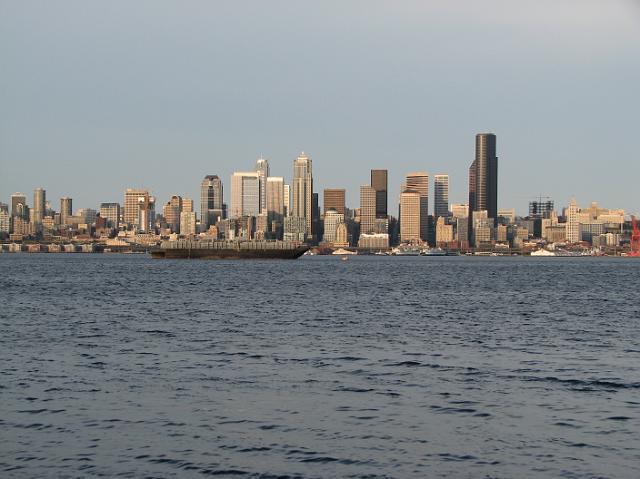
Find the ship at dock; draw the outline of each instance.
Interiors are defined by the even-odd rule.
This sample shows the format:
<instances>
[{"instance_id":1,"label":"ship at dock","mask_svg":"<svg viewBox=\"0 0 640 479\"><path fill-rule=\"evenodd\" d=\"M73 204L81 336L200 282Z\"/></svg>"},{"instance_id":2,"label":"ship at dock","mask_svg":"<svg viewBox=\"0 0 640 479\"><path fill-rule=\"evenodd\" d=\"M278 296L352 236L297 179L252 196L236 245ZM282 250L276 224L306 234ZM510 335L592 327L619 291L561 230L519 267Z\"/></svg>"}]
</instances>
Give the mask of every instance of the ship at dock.
<instances>
[{"instance_id":1,"label":"ship at dock","mask_svg":"<svg viewBox=\"0 0 640 479\"><path fill-rule=\"evenodd\" d=\"M177 240L169 240L161 242L160 246L151 250L152 258L159 259L297 259L309 250L309 246L296 242L284 241L232 240L228 241L218 240L200 240L181 239Z\"/></svg>"}]
</instances>

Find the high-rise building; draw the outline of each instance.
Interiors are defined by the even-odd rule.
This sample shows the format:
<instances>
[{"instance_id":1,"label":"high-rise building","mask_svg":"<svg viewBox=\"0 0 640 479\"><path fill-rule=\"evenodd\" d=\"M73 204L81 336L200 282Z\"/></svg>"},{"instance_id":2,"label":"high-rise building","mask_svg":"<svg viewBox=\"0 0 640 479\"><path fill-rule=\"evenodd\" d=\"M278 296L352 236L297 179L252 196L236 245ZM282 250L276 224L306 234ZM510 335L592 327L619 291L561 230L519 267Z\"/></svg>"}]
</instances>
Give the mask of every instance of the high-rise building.
<instances>
[{"instance_id":1,"label":"high-rise building","mask_svg":"<svg viewBox=\"0 0 640 479\"><path fill-rule=\"evenodd\" d=\"M385 169L371 169L371 187L376 191L376 218L386 218L388 213L387 209L388 197L387 193L388 189L388 171Z\"/></svg>"},{"instance_id":2,"label":"high-rise building","mask_svg":"<svg viewBox=\"0 0 640 479\"><path fill-rule=\"evenodd\" d=\"M119 203L112 203L101 203L100 208L100 217L105 219L106 223L109 228L119 229L121 209Z\"/></svg>"},{"instance_id":3,"label":"high-rise building","mask_svg":"<svg viewBox=\"0 0 640 479\"><path fill-rule=\"evenodd\" d=\"M469 208L468 204L464 203L459 203L457 204L452 204L451 207L451 212L453 217L456 218L468 218L469 214Z\"/></svg>"},{"instance_id":4,"label":"high-rise building","mask_svg":"<svg viewBox=\"0 0 640 479\"><path fill-rule=\"evenodd\" d=\"M168 227L172 232L176 233L180 232L181 217L180 215L182 211L182 198L177 195L173 195L167 204L163 208L163 214Z\"/></svg>"},{"instance_id":5,"label":"high-rise building","mask_svg":"<svg viewBox=\"0 0 640 479\"><path fill-rule=\"evenodd\" d=\"M375 232L376 220L376 190L372 187L368 185L362 185L360 188L360 234L369 234Z\"/></svg>"},{"instance_id":6,"label":"high-rise building","mask_svg":"<svg viewBox=\"0 0 640 479\"><path fill-rule=\"evenodd\" d=\"M436 223L436 231L435 242L437 246L447 245L454 240L453 225L446 223L444 216L439 216Z\"/></svg>"},{"instance_id":7,"label":"high-rise building","mask_svg":"<svg viewBox=\"0 0 640 479\"><path fill-rule=\"evenodd\" d=\"M11 195L11 206L10 217L18 217L28 221L29 213L28 207L26 201L26 196L22 193L15 193Z\"/></svg>"},{"instance_id":8,"label":"high-rise building","mask_svg":"<svg viewBox=\"0 0 640 479\"><path fill-rule=\"evenodd\" d=\"M434 215L436 218L449 216L449 175L445 174L434 175Z\"/></svg>"},{"instance_id":9,"label":"high-rise building","mask_svg":"<svg viewBox=\"0 0 640 479\"><path fill-rule=\"evenodd\" d=\"M328 243L334 243L336 239L338 225L344 223L344 215L339 213L335 209L331 209L324 212L324 227L323 242Z\"/></svg>"},{"instance_id":10,"label":"high-rise building","mask_svg":"<svg viewBox=\"0 0 640 479\"><path fill-rule=\"evenodd\" d=\"M41 224L44 217L45 210L46 206L46 191L42 188L39 187L34 190L34 202L32 216L31 220L35 224Z\"/></svg>"},{"instance_id":11,"label":"high-rise building","mask_svg":"<svg viewBox=\"0 0 640 479\"><path fill-rule=\"evenodd\" d=\"M424 241L428 241L429 224L428 222L429 210L428 206L429 190L429 174L422 172L417 172L413 173L409 173L406 177L406 188L417 192L420 196L420 238Z\"/></svg>"},{"instance_id":12,"label":"high-rise building","mask_svg":"<svg viewBox=\"0 0 640 479\"><path fill-rule=\"evenodd\" d=\"M266 190L266 212L268 219L268 231L273 232L279 230L283 223L285 207L284 204L284 177L267 177Z\"/></svg>"},{"instance_id":13,"label":"high-rise building","mask_svg":"<svg viewBox=\"0 0 640 479\"><path fill-rule=\"evenodd\" d=\"M251 216L256 217L260 212L260 180L258 172L234 172L231 179L231 200L230 215L233 219L245 216Z\"/></svg>"},{"instance_id":14,"label":"high-rise building","mask_svg":"<svg viewBox=\"0 0 640 479\"><path fill-rule=\"evenodd\" d=\"M572 198L566 211L566 240L570 243L577 243L580 239L580 227L578 219L579 210L575 198Z\"/></svg>"},{"instance_id":15,"label":"high-rise building","mask_svg":"<svg viewBox=\"0 0 640 479\"><path fill-rule=\"evenodd\" d=\"M180 234L184 236L195 235L196 233L196 216L195 212L189 211L181 211L179 218L179 226Z\"/></svg>"},{"instance_id":16,"label":"high-rise building","mask_svg":"<svg viewBox=\"0 0 640 479\"><path fill-rule=\"evenodd\" d=\"M260 156L256 163L256 170L259 175L259 187L260 193L259 200L260 198L259 213L267 213L267 195L266 191L267 185L267 179L270 173L268 161Z\"/></svg>"},{"instance_id":17,"label":"high-rise building","mask_svg":"<svg viewBox=\"0 0 640 479\"><path fill-rule=\"evenodd\" d=\"M421 215L422 197L420 193L411 189L405 189L400 195L400 240L402 243L413 242L418 242L421 238Z\"/></svg>"},{"instance_id":18,"label":"high-rise building","mask_svg":"<svg viewBox=\"0 0 640 479\"><path fill-rule=\"evenodd\" d=\"M313 221L313 189L312 160L303 152L294 160L293 177L293 185L291 211L291 216L301 218L305 218L306 230L306 238L313 238L313 231L312 227Z\"/></svg>"},{"instance_id":19,"label":"high-rise building","mask_svg":"<svg viewBox=\"0 0 640 479\"><path fill-rule=\"evenodd\" d=\"M62 197L60 200L60 222L62 225L66 224L66 219L72 215L72 198L66 197Z\"/></svg>"},{"instance_id":20,"label":"high-rise building","mask_svg":"<svg viewBox=\"0 0 640 479\"><path fill-rule=\"evenodd\" d=\"M201 225L203 230L207 230L210 226L215 224L219 219L223 219L225 215L223 201L223 184L221 179L216 175L206 175L202 181L200 187Z\"/></svg>"},{"instance_id":21,"label":"high-rise building","mask_svg":"<svg viewBox=\"0 0 640 479\"><path fill-rule=\"evenodd\" d=\"M333 188L325 188L323 198L324 203L323 210L325 214L330 210L334 210L340 214L345 215L346 205L345 200L345 196L346 192L345 189Z\"/></svg>"},{"instance_id":22,"label":"high-rise building","mask_svg":"<svg viewBox=\"0 0 640 479\"><path fill-rule=\"evenodd\" d=\"M193 199L186 198L182 198L182 212L195 212Z\"/></svg>"},{"instance_id":23,"label":"high-rise building","mask_svg":"<svg viewBox=\"0 0 640 479\"><path fill-rule=\"evenodd\" d=\"M290 198L291 200L290 189L290 185L286 184L284 184L284 215L285 217L290 215L291 207L291 203Z\"/></svg>"},{"instance_id":24,"label":"high-rise building","mask_svg":"<svg viewBox=\"0 0 640 479\"><path fill-rule=\"evenodd\" d=\"M147 233L152 231L154 227L155 217L155 198L149 194L149 190L139 189L134 189L130 188L125 191L124 212L124 223L138 231Z\"/></svg>"},{"instance_id":25,"label":"high-rise building","mask_svg":"<svg viewBox=\"0 0 640 479\"><path fill-rule=\"evenodd\" d=\"M489 218L496 222L497 218L498 166L498 159L496 155L496 136L491 133L476 134L475 151L475 159L469 169L469 202L470 218L474 211L481 211L486 210Z\"/></svg>"},{"instance_id":26,"label":"high-rise building","mask_svg":"<svg viewBox=\"0 0 640 479\"><path fill-rule=\"evenodd\" d=\"M6 235L10 234L10 222L9 205L0 202L0 237Z\"/></svg>"}]
</instances>

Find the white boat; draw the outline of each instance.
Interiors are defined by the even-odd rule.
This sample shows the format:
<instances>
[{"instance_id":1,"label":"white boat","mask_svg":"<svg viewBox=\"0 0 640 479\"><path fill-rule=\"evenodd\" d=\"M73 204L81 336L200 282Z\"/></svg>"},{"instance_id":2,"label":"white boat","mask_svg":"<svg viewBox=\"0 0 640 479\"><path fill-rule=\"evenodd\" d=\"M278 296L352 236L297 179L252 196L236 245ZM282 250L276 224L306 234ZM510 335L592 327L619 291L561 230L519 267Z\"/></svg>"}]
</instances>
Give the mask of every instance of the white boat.
<instances>
[{"instance_id":1,"label":"white boat","mask_svg":"<svg viewBox=\"0 0 640 479\"><path fill-rule=\"evenodd\" d=\"M545 249L539 249L537 250L532 252L530 256L550 257L556 256L557 255L553 252L549 251Z\"/></svg>"},{"instance_id":2,"label":"white boat","mask_svg":"<svg viewBox=\"0 0 640 479\"><path fill-rule=\"evenodd\" d=\"M422 250L420 246L406 245L402 245L395 248L392 252L392 254L398 256L419 256Z\"/></svg>"},{"instance_id":3,"label":"white boat","mask_svg":"<svg viewBox=\"0 0 640 479\"><path fill-rule=\"evenodd\" d=\"M439 248L430 248L426 250L421 253L425 256L445 256L448 254L443 249Z\"/></svg>"},{"instance_id":4,"label":"white boat","mask_svg":"<svg viewBox=\"0 0 640 479\"><path fill-rule=\"evenodd\" d=\"M354 255L358 254L356 252L341 248L339 248L332 252L332 255Z\"/></svg>"}]
</instances>

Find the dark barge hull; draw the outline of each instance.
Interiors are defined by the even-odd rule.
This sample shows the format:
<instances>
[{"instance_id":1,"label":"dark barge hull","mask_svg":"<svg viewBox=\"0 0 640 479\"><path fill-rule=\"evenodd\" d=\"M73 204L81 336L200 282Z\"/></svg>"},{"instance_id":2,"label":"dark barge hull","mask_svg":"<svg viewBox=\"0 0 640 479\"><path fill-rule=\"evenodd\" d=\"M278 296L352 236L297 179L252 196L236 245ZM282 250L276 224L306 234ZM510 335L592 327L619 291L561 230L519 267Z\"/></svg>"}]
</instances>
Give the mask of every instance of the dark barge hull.
<instances>
[{"instance_id":1,"label":"dark barge hull","mask_svg":"<svg viewBox=\"0 0 640 479\"><path fill-rule=\"evenodd\" d=\"M207 259L211 260L220 259L296 259L303 255L310 247L305 246L301 246L294 249L273 249L257 250L239 249L213 249L199 248L189 249L175 248L151 250L152 258L159 259Z\"/></svg>"}]
</instances>

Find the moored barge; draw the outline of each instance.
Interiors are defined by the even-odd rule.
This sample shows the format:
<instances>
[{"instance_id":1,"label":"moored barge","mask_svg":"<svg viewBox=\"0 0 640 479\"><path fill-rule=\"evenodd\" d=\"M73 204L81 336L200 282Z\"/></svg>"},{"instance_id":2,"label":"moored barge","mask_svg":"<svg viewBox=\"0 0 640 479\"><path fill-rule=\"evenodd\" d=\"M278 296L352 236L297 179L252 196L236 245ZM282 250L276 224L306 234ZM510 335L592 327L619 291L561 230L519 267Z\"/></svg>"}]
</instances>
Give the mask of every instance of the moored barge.
<instances>
[{"instance_id":1,"label":"moored barge","mask_svg":"<svg viewBox=\"0 0 640 479\"><path fill-rule=\"evenodd\" d=\"M308 246L297 242L283 241L265 241L233 240L229 241L219 240L199 240L182 239L163 241L158 247L151 250L152 258L161 259L296 259L303 255L309 248Z\"/></svg>"}]
</instances>

